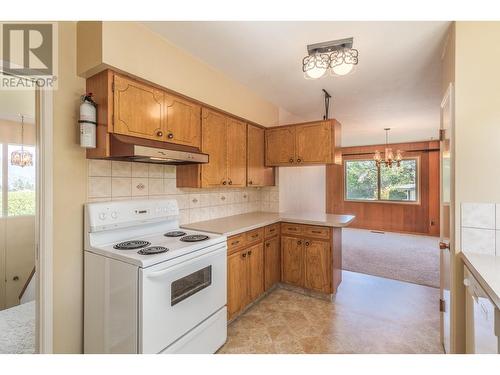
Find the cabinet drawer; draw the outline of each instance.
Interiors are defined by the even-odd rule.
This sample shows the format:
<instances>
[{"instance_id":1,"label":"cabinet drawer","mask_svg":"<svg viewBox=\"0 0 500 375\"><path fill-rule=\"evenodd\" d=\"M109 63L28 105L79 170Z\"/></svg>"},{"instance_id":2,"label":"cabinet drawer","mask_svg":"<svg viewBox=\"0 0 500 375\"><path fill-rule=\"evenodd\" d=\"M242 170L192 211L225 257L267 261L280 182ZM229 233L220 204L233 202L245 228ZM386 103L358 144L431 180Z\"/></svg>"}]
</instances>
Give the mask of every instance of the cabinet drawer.
<instances>
[{"instance_id":1,"label":"cabinet drawer","mask_svg":"<svg viewBox=\"0 0 500 375\"><path fill-rule=\"evenodd\" d=\"M247 244L246 237L246 235L247 234L243 233L241 234L229 237L227 241L228 254L232 253L233 252L238 249L239 249Z\"/></svg>"},{"instance_id":2,"label":"cabinet drawer","mask_svg":"<svg viewBox=\"0 0 500 375\"><path fill-rule=\"evenodd\" d=\"M281 233L284 234L294 235L298 235L302 234L302 230L303 230L302 226L298 224L286 223L282 223L281 226Z\"/></svg>"},{"instance_id":3,"label":"cabinet drawer","mask_svg":"<svg viewBox=\"0 0 500 375\"><path fill-rule=\"evenodd\" d=\"M246 234L246 243L248 244L252 243L259 242L263 241L264 235L263 227L258 229L254 230L244 233Z\"/></svg>"},{"instance_id":4,"label":"cabinet drawer","mask_svg":"<svg viewBox=\"0 0 500 375\"><path fill-rule=\"evenodd\" d=\"M330 228L326 227L312 226L304 226L303 229L303 235L307 237L312 237L322 239L329 239L330 237Z\"/></svg>"},{"instance_id":5,"label":"cabinet drawer","mask_svg":"<svg viewBox=\"0 0 500 375\"><path fill-rule=\"evenodd\" d=\"M270 225L269 225L264 228L264 234L265 238L269 238L279 234L279 223L274 224Z\"/></svg>"}]
</instances>

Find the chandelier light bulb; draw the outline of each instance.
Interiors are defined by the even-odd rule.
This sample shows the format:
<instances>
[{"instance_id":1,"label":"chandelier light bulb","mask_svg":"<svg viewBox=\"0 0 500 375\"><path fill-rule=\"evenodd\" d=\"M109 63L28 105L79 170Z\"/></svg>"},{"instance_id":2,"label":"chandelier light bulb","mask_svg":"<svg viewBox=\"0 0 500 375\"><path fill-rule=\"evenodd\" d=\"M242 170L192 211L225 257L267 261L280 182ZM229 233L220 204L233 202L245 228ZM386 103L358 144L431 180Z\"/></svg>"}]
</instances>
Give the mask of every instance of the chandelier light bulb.
<instances>
[{"instance_id":1,"label":"chandelier light bulb","mask_svg":"<svg viewBox=\"0 0 500 375\"><path fill-rule=\"evenodd\" d=\"M349 74L353 69L354 65L350 64L343 63L343 64L336 66L332 68L331 69L333 75L342 76Z\"/></svg>"}]
</instances>

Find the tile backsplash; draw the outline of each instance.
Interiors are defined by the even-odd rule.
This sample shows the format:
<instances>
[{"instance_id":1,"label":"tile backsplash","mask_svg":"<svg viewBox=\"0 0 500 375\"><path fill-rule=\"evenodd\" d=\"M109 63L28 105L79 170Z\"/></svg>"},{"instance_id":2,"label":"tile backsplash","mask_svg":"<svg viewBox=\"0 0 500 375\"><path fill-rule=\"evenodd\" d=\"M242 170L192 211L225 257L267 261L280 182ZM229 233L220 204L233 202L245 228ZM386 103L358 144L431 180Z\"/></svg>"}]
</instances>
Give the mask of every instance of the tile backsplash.
<instances>
[{"instance_id":1,"label":"tile backsplash","mask_svg":"<svg viewBox=\"0 0 500 375\"><path fill-rule=\"evenodd\" d=\"M119 161L99 160L88 160L88 177L87 202L127 199L162 198L171 198L177 200L180 211L180 220L182 224L212 219L244 213L258 211L279 212L279 187L247 188L204 189L176 188L176 167L168 165L150 164Z\"/></svg>"},{"instance_id":2,"label":"tile backsplash","mask_svg":"<svg viewBox=\"0 0 500 375\"><path fill-rule=\"evenodd\" d=\"M462 250L478 253L494 255L500 256L500 204L488 203L462 203L461 208L461 246Z\"/></svg>"}]
</instances>

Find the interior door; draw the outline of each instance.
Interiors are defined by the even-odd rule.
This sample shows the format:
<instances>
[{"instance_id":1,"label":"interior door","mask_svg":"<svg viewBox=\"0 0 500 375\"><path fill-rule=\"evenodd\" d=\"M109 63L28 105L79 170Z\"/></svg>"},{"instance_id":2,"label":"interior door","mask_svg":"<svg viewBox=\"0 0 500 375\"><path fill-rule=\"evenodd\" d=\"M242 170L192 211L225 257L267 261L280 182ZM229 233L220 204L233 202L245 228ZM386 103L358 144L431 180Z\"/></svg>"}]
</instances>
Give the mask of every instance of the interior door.
<instances>
[{"instance_id":1,"label":"interior door","mask_svg":"<svg viewBox=\"0 0 500 375\"><path fill-rule=\"evenodd\" d=\"M453 239L454 235L453 228L454 209L453 204L454 200L453 195L454 188L453 163L453 155L452 142L454 123L454 108L453 85L450 84L441 104L440 145L440 245L440 299L441 315L440 319L441 339L442 344L446 353L450 353L450 335L451 327L450 323L451 303L451 295L450 291L451 283L451 271L450 267L453 255L454 244Z\"/></svg>"},{"instance_id":2,"label":"interior door","mask_svg":"<svg viewBox=\"0 0 500 375\"><path fill-rule=\"evenodd\" d=\"M217 187L227 184L227 147L226 116L204 108L202 110L202 152L209 154L209 163L202 165L202 187Z\"/></svg>"},{"instance_id":3,"label":"interior door","mask_svg":"<svg viewBox=\"0 0 500 375\"><path fill-rule=\"evenodd\" d=\"M247 152L247 133L246 124L240 121L228 117L227 122L227 171L228 185L234 187L246 187L246 174Z\"/></svg>"}]
</instances>

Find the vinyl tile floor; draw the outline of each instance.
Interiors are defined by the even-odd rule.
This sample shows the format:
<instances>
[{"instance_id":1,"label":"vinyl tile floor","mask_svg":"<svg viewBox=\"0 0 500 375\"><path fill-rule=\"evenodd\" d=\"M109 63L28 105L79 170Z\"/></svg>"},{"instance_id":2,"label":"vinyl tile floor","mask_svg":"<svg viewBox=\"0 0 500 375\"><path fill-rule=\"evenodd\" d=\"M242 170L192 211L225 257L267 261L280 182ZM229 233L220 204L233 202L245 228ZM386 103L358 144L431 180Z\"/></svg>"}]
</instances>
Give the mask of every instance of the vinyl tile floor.
<instances>
[{"instance_id":1,"label":"vinyl tile floor","mask_svg":"<svg viewBox=\"0 0 500 375\"><path fill-rule=\"evenodd\" d=\"M223 354L318 353L346 354L351 353L368 354L372 353L401 354L422 353L420 354L444 353L440 344L438 303L439 299L439 289L347 271L343 271L343 280L333 302L325 301L280 288L274 290L228 326L228 341L218 352Z\"/></svg>"}]
</instances>

